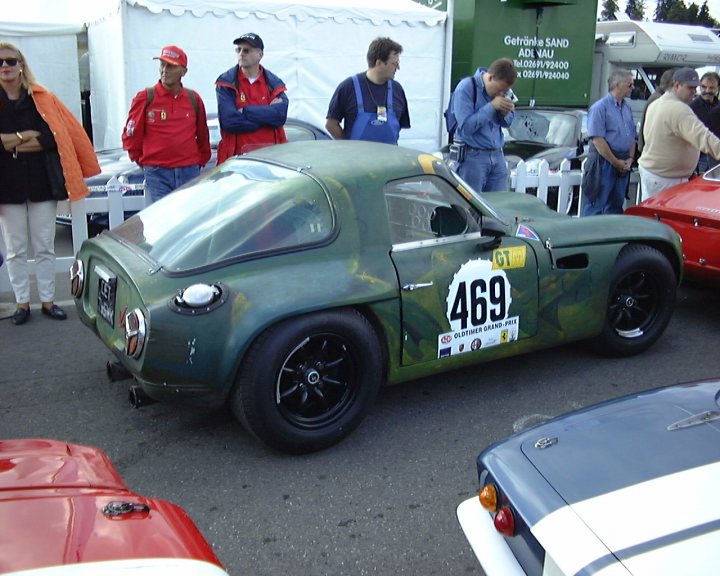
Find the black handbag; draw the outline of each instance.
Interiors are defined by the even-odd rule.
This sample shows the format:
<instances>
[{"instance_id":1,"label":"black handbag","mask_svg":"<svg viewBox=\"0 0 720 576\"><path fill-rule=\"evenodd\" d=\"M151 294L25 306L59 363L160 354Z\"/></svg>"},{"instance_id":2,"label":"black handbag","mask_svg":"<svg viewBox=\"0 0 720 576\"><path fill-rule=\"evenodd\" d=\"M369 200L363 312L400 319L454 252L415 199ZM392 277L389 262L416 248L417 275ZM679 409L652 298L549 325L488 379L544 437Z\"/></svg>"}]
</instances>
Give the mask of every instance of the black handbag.
<instances>
[{"instance_id":1,"label":"black handbag","mask_svg":"<svg viewBox=\"0 0 720 576\"><path fill-rule=\"evenodd\" d=\"M45 165L52 198L59 201L68 200L68 192L67 194L65 179L59 155L56 149L44 151L45 157Z\"/></svg>"}]
</instances>

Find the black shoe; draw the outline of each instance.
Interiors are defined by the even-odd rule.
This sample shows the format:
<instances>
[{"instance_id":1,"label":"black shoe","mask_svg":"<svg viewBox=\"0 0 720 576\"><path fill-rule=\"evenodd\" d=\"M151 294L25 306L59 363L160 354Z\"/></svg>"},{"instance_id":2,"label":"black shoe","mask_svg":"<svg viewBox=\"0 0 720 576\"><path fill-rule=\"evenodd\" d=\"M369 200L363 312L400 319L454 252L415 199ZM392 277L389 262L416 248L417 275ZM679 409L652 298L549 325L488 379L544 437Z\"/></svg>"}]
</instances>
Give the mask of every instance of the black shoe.
<instances>
[{"instance_id":1,"label":"black shoe","mask_svg":"<svg viewBox=\"0 0 720 576\"><path fill-rule=\"evenodd\" d=\"M24 308L18 307L12 317L13 324L18 325L22 325L30 319L30 308Z\"/></svg>"},{"instance_id":2,"label":"black shoe","mask_svg":"<svg viewBox=\"0 0 720 576\"><path fill-rule=\"evenodd\" d=\"M42 313L53 318L57 320L66 320L67 316L64 310L57 305L53 304L50 308L43 306L41 307Z\"/></svg>"}]
</instances>

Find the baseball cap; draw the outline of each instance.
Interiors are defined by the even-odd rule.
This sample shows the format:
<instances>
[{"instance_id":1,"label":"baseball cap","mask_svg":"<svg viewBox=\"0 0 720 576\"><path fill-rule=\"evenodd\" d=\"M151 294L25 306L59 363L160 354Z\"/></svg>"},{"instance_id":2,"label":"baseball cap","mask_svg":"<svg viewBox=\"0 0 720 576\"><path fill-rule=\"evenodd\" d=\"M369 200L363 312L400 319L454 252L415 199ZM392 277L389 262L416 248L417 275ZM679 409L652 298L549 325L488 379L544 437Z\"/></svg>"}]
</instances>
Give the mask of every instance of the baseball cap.
<instances>
[{"instance_id":1,"label":"baseball cap","mask_svg":"<svg viewBox=\"0 0 720 576\"><path fill-rule=\"evenodd\" d=\"M700 85L700 81L698 73L692 68L688 67L684 67L675 71L673 78L673 82L685 84L692 87L696 87Z\"/></svg>"},{"instance_id":2,"label":"baseball cap","mask_svg":"<svg viewBox=\"0 0 720 576\"><path fill-rule=\"evenodd\" d=\"M186 53L183 50L176 46L167 46L162 49L161 55L152 59L161 60L169 64L182 66L187 68L188 61Z\"/></svg>"},{"instance_id":3,"label":"baseball cap","mask_svg":"<svg viewBox=\"0 0 720 576\"><path fill-rule=\"evenodd\" d=\"M250 44L253 47L264 51L264 45L262 39L257 34L253 33L246 33L237 38L233 42L233 44L238 45L243 42Z\"/></svg>"}]
</instances>

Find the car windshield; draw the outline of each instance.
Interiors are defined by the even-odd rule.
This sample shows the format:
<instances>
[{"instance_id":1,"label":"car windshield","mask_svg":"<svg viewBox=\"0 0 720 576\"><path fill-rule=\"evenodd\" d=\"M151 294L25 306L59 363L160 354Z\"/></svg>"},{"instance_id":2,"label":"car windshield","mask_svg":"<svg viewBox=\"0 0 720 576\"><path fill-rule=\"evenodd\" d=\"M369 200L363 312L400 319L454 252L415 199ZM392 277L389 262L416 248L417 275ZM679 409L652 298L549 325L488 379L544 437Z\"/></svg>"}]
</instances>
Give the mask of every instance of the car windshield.
<instances>
[{"instance_id":1,"label":"car windshield","mask_svg":"<svg viewBox=\"0 0 720 576\"><path fill-rule=\"evenodd\" d=\"M178 272L194 269L233 259L246 258L260 254L274 253L324 241L334 229L332 211L325 191L315 179L302 172L249 159L230 160L150 206L114 229L113 233L144 251L167 271Z\"/></svg>"},{"instance_id":2,"label":"car windshield","mask_svg":"<svg viewBox=\"0 0 720 576\"><path fill-rule=\"evenodd\" d=\"M560 111L538 110L516 110L514 120L509 128L503 128L506 142L518 141L533 142L543 145L555 147L564 146L572 147L577 145L576 140L580 131L578 129L578 118L572 114Z\"/></svg>"}]
</instances>

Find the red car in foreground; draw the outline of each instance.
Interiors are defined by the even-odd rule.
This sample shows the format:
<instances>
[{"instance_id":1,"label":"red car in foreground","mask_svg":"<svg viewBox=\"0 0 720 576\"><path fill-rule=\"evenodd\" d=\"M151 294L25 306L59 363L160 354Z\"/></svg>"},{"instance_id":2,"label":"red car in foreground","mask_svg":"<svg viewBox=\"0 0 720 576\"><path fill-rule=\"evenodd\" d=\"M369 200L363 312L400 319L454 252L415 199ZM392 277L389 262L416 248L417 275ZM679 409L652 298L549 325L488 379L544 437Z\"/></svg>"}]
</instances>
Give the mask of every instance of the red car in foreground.
<instances>
[{"instance_id":1,"label":"red car in foreground","mask_svg":"<svg viewBox=\"0 0 720 576\"><path fill-rule=\"evenodd\" d=\"M672 227L681 237L683 242L684 274L686 278L702 282L720 283L720 164L700 177L694 178L687 182L670 188L636 206L628 208L624 213L658 220Z\"/></svg>"},{"instance_id":2,"label":"red car in foreground","mask_svg":"<svg viewBox=\"0 0 720 576\"><path fill-rule=\"evenodd\" d=\"M183 508L165 501L139 496L128 488L105 453L97 448L44 439L0 440L0 574L18 576L143 575L172 574L176 576L228 576L212 549Z\"/></svg>"}]
</instances>

